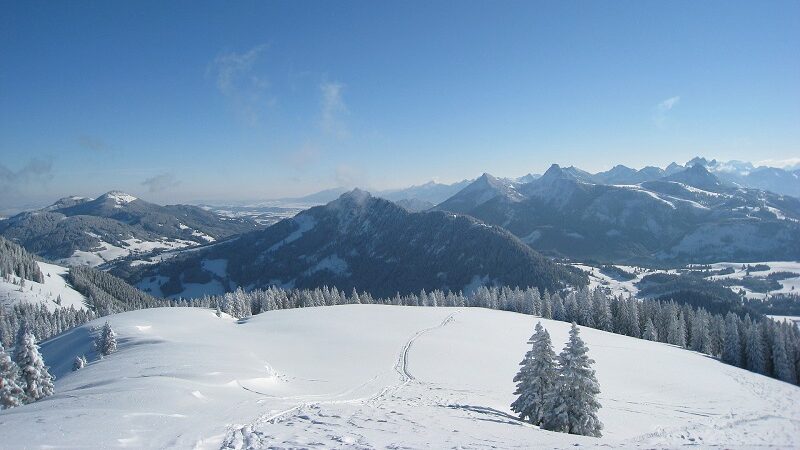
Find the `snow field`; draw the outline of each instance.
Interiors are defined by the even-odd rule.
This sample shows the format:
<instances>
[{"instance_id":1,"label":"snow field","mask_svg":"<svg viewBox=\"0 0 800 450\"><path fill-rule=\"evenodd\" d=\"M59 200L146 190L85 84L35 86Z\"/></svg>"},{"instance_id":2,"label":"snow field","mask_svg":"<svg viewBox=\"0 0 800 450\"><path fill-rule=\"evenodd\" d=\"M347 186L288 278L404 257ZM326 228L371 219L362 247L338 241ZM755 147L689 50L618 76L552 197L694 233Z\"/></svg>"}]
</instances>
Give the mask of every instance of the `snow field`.
<instances>
[{"instance_id":1,"label":"snow field","mask_svg":"<svg viewBox=\"0 0 800 450\"><path fill-rule=\"evenodd\" d=\"M729 366L706 356L664 344L581 328L601 386L599 417L605 425L603 437L598 439L544 431L510 417L515 375L537 318L518 314L474 308L431 308L372 305L348 305L269 312L238 322L229 317L216 317L212 311L189 308L165 308L130 312L103 318L46 342L42 352L57 378L55 396L34 404L0 412L0 448L38 448L49 445L72 448L294 448L303 447L336 448L532 448L616 447L669 448L690 444L734 448L797 448L800 444L800 388ZM107 319L118 334L119 351L100 361L91 351L91 325L100 326ZM568 337L569 323L542 320L558 353ZM79 372L69 372L73 357L86 353L91 363Z\"/></svg>"}]
</instances>

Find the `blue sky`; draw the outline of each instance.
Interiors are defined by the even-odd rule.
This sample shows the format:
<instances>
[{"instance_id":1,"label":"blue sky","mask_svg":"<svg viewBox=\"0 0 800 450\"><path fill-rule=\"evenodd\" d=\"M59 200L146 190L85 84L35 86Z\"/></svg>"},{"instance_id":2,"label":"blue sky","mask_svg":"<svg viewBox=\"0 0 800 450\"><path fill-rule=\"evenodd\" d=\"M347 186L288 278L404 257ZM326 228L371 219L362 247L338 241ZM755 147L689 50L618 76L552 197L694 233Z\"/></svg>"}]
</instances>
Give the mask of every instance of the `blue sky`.
<instances>
[{"instance_id":1,"label":"blue sky","mask_svg":"<svg viewBox=\"0 0 800 450\"><path fill-rule=\"evenodd\" d=\"M554 162L599 171L620 163L636 167L686 161L695 155L756 161L800 158L800 2L623 2L145 2L3 2L0 34L0 209L47 202L66 194L91 195L118 188L157 202L259 199L301 194L337 185L382 188L474 177L485 171L502 177L541 171Z\"/></svg>"}]
</instances>

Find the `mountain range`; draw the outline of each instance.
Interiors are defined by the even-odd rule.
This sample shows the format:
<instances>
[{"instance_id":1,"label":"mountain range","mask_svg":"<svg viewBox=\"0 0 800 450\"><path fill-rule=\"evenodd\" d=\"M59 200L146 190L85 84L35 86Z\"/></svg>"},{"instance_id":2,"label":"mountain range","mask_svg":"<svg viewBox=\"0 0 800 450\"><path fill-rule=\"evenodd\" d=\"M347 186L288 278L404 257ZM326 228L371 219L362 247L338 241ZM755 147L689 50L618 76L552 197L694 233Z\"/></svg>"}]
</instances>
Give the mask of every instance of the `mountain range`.
<instances>
[{"instance_id":1,"label":"mountain range","mask_svg":"<svg viewBox=\"0 0 800 450\"><path fill-rule=\"evenodd\" d=\"M195 206L183 205L157 205L118 191L111 191L96 198L66 197L43 209L21 213L0 222L0 234L22 245L28 250L40 256L66 264L99 265L134 254L142 254L169 249L197 246L255 229L259 226L249 219L223 217Z\"/></svg>"},{"instance_id":2,"label":"mountain range","mask_svg":"<svg viewBox=\"0 0 800 450\"><path fill-rule=\"evenodd\" d=\"M544 258L501 227L489 226L472 218L438 211L412 213L390 201L372 196L364 191L354 190L323 206L314 207L265 229L244 234L235 239L182 254L155 265L140 265L117 270L121 275L156 295L177 296L228 291L240 286L249 289L274 285L301 288L329 285L349 291L353 288L376 295L388 296L433 289L470 291L482 285L534 286L552 290L568 285L583 285L587 281L583 274Z\"/></svg>"},{"instance_id":3,"label":"mountain range","mask_svg":"<svg viewBox=\"0 0 800 450\"><path fill-rule=\"evenodd\" d=\"M744 261L800 258L800 199L760 190L743 188L719 179L700 163L687 168L677 168L661 173L662 177L633 184L604 184L598 180L599 175L592 175L571 167L565 169L553 164L542 177L526 183L501 179L485 174L434 209L472 216L486 223L504 227L535 249L550 255L572 259L622 263L671 264L691 262ZM607 179L625 180L632 183L640 173L616 168L602 175Z\"/></svg>"}]
</instances>

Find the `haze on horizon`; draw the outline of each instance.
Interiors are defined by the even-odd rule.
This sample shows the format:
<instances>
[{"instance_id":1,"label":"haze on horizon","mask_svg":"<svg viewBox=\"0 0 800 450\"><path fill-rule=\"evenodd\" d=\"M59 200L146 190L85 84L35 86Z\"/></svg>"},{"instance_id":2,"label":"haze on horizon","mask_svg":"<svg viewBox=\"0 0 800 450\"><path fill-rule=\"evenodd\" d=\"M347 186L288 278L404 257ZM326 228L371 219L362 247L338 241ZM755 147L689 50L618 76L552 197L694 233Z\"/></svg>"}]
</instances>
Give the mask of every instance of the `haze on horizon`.
<instances>
[{"instance_id":1,"label":"haze on horizon","mask_svg":"<svg viewBox=\"0 0 800 450\"><path fill-rule=\"evenodd\" d=\"M697 155L724 160L736 159L777 166L800 163L800 27L800 2L623 2L607 4L580 2L454 2L421 3L311 2L193 3L5 2L0 28L0 211L44 204L69 194L93 196L116 188L155 202L229 201L297 196L336 186L387 189L438 180L447 183L488 173L510 177L544 171L553 162L595 172L620 164L637 167L683 163Z\"/></svg>"}]
</instances>

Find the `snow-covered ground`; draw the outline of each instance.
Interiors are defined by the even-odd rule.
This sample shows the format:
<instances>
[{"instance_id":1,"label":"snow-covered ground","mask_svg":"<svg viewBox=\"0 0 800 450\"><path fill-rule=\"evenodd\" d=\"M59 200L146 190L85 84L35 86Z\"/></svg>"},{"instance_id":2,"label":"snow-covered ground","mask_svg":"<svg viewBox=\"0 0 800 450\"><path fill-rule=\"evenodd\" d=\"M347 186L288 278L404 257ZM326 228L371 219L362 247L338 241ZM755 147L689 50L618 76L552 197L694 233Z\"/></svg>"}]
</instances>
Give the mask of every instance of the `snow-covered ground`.
<instances>
[{"instance_id":1,"label":"snow-covered ground","mask_svg":"<svg viewBox=\"0 0 800 450\"><path fill-rule=\"evenodd\" d=\"M105 241L101 241L98 247L89 251L76 250L70 257L61 259L58 262L65 265L86 265L94 267L117 259L127 257L131 255L146 255L156 250L170 250L196 246L201 245L196 242L188 240L178 239L165 239L157 241L145 241L138 239L133 238L122 241L126 244L122 247L113 245ZM202 238L211 243L214 239L195 230L192 234Z\"/></svg>"},{"instance_id":2,"label":"snow-covered ground","mask_svg":"<svg viewBox=\"0 0 800 450\"><path fill-rule=\"evenodd\" d=\"M602 272L599 267L595 267L585 264L573 263L572 266L580 269L587 273L591 288L602 286L607 288L615 295L628 295L635 296L640 292L636 285L645 276L658 273L678 273L678 270L668 270L652 269L634 266L616 265L616 267L636 276L629 280L625 280L610 276ZM791 272L800 275L800 262L786 261L769 261L765 262L748 263L734 262L722 262L709 265L711 270L720 270L730 268L734 270L732 274L708 276L707 280L716 280L731 279L740 280L747 275L747 271L742 266L762 264L769 266L769 270L757 272L751 272L749 276L757 278L765 278L770 274L776 272ZM779 294L795 293L800 294L800 276L778 280L781 288L769 292L769 294ZM766 293L755 292L740 285L732 284L729 288L735 292L744 291L747 298L756 299L762 299L766 297ZM687 268L693 268L690 264Z\"/></svg>"},{"instance_id":3,"label":"snow-covered ground","mask_svg":"<svg viewBox=\"0 0 800 450\"><path fill-rule=\"evenodd\" d=\"M759 263L746 263L726 262L716 263L711 265L713 270L719 270L729 268L736 270L733 274L715 276L710 279L742 279L747 275L747 271L741 267L748 265L764 264L769 266L770 270L755 272L751 272L749 276L762 278L767 277L769 274L777 272L791 272L800 275L800 262L784 261L768 261ZM793 293L800 294L800 276L790 278L777 281L781 284L781 289L770 291L770 294L787 293ZM764 298L766 294L751 291L741 286L733 286L734 289L746 291L748 298Z\"/></svg>"},{"instance_id":4,"label":"snow-covered ground","mask_svg":"<svg viewBox=\"0 0 800 450\"><path fill-rule=\"evenodd\" d=\"M666 345L584 328L581 332L594 359L601 388L599 417L606 426L600 439L548 432L520 422L510 415L514 377L537 318L512 313L470 308L424 308L369 305L350 305L268 312L244 321L216 317L212 311L187 308L150 309L115 315L74 330L43 344L43 354L57 376L56 395L38 403L0 412L0 448L219 448L224 445L236 448L532 448L616 447L671 448L686 445L732 448L797 448L800 444L800 388L729 366L703 355ZM109 321L119 335L119 352L99 361L91 352L90 326ZM558 350L566 340L569 324L542 319ZM92 362L79 372L69 372L74 356L86 353Z\"/></svg>"},{"instance_id":5,"label":"snow-covered ground","mask_svg":"<svg viewBox=\"0 0 800 450\"><path fill-rule=\"evenodd\" d=\"M84 308L85 297L70 287L65 279L68 269L60 266L41 262L37 262L44 277L44 283L38 283L25 279L25 287L20 290L19 277L12 277L12 283L7 282L0 278L0 305L8 305L20 302L42 302L52 311L58 308L57 299L61 296L61 306L66 307L73 306L77 309Z\"/></svg>"}]
</instances>

